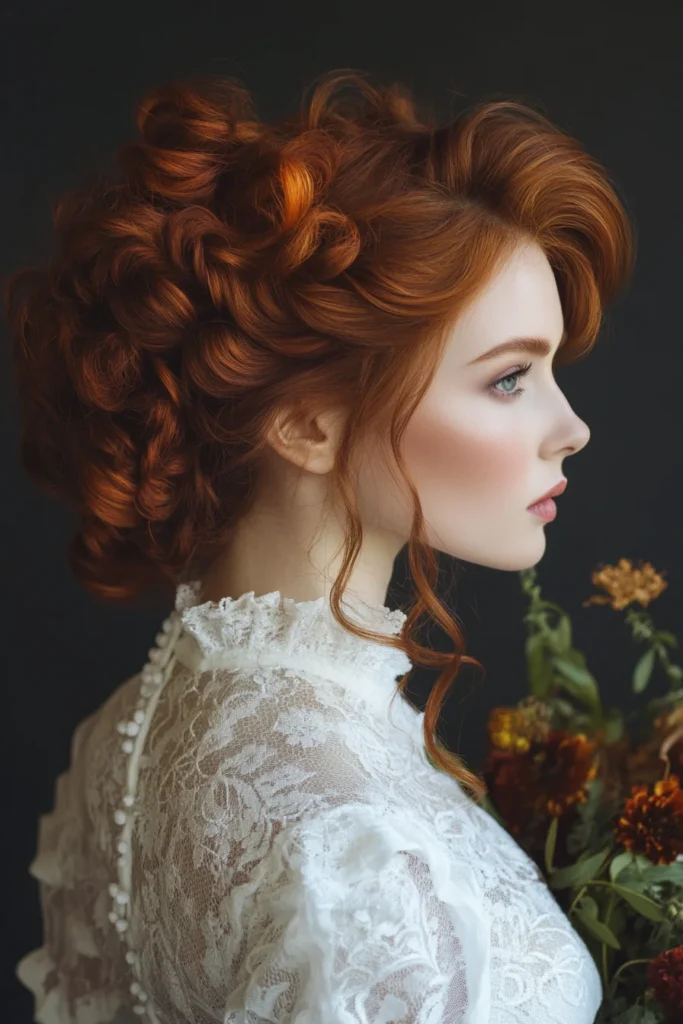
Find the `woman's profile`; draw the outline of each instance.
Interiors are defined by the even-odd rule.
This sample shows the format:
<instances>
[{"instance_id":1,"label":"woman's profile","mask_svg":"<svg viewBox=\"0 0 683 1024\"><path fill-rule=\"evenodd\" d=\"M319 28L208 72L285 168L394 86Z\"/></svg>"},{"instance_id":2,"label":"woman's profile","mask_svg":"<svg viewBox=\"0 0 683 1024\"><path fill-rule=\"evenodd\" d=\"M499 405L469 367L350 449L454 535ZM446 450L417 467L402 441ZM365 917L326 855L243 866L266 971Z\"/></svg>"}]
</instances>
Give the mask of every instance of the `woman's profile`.
<instances>
[{"instance_id":1,"label":"woman's profile","mask_svg":"<svg viewBox=\"0 0 683 1024\"><path fill-rule=\"evenodd\" d=\"M400 85L375 85L364 74L344 69L318 78L295 116L262 122L244 85L230 78L165 84L142 99L137 119L139 137L119 149L120 175L64 194L54 209L58 249L47 265L16 270L4 289L22 412L22 463L30 478L76 510L80 521L68 553L71 572L91 594L114 602L163 595L173 604L144 665L74 730L69 769L56 780L54 810L42 816L32 874L40 883L45 941L17 964L17 975L35 996L35 1019L56 1024L148 1020L154 1024L356 1024L591 1024L603 995L594 962L526 854L480 805L482 780L436 738L439 715L467 657L462 629L436 592L438 553L508 571L531 567L543 556L554 495L566 487L565 460L585 447L590 433L555 381L553 369L587 355L631 271L634 246L629 218L606 171L572 138L531 107L512 99L480 103L441 125ZM385 604L394 561L405 544L416 598L405 612ZM423 713L404 694L415 664L441 668ZM414 638L427 615L453 640L453 653L430 651Z\"/></svg>"}]
</instances>

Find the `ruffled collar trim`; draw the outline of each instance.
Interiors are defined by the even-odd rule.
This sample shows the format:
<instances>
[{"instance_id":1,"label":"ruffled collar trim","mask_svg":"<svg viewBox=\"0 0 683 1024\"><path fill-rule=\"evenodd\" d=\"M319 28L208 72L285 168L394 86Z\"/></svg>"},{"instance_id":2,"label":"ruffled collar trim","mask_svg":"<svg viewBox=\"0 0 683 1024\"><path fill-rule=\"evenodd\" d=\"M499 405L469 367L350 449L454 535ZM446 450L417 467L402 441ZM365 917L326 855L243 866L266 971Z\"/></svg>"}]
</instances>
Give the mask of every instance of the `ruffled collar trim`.
<instances>
[{"instance_id":1,"label":"ruffled collar trim","mask_svg":"<svg viewBox=\"0 0 683 1024\"><path fill-rule=\"evenodd\" d=\"M396 681L413 667L405 652L351 634L335 621L327 597L298 602L275 591L256 597L254 591L246 592L238 598L224 597L217 601L201 601L201 580L193 580L177 585L175 607L183 628L176 644L176 658L193 670L270 665L303 669L336 681L354 690L361 696L385 708L396 693ZM381 604L369 604L349 595L342 600L342 606L349 619L364 627L386 635L399 635L407 618L405 612L390 609Z\"/></svg>"}]
</instances>

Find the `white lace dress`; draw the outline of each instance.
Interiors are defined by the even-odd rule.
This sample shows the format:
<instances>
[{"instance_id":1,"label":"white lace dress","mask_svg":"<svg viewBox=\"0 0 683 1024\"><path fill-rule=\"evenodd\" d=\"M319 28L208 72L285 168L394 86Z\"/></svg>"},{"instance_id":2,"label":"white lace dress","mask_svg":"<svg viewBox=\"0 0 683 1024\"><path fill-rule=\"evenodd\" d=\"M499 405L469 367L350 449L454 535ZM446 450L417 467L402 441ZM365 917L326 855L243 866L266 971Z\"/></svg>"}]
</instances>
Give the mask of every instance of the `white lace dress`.
<instances>
[{"instance_id":1,"label":"white lace dress","mask_svg":"<svg viewBox=\"0 0 683 1024\"><path fill-rule=\"evenodd\" d=\"M602 995L594 963L532 863L512 839L446 775L432 768L423 750L422 715L396 692L396 681L411 665L403 653L350 635L337 625L325 600L298 603L274 593L201 603L196 581L178 586L175 609L163 625L146 666L76 727L69 768L56 781L54 810L40 818L38 851L29 871L40 883L45 943L19 961L16 975L35 994L35 1019L42 1024L103 1024L144 1021L150 1024L523 1024L592 1024ZM399 611L347 602L346 609L356 620L386 633L399 633L406 616Z\"/></svg>"}]
</instances>

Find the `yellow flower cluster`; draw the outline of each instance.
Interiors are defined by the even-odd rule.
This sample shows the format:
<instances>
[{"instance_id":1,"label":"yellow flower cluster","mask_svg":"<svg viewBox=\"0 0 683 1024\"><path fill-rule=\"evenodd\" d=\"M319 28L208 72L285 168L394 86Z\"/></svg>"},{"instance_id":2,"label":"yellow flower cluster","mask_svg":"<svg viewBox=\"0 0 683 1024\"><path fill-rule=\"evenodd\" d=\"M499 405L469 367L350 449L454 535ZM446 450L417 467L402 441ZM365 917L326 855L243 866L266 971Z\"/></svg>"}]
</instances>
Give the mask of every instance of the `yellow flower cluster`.
<instances>
[{"instance_id":1,"label":"yellow flower cluster","mask_svg":"<svg viewBox=\"0 0 683 1024\"><path fill-rule=\"evenodd\" d=\"M602 605L609 604L615 610L620 610L637 601L645 608L668 586L661 573L656 572L649 562L642 563L639 567L634 567L630 559L621 558L616 566L606 565L593 573L591 579L595 585L606 591L606 595L595 595L583 603L584 607L594 604Z\"/></svg>"},{"instance_id":2,"label":"yellow flower cluster","mask_svg":"<svg viewBox=\"0 0 683 1024\"><path fill-rule=\"evenodd\" d=\"M515 753L528 753L532 742L544 742L550 730L550 709L536 698L528 697L514 708L496 707L490 713L488 727L491 743L498 749Z\"/></svg>"}]
</instances>

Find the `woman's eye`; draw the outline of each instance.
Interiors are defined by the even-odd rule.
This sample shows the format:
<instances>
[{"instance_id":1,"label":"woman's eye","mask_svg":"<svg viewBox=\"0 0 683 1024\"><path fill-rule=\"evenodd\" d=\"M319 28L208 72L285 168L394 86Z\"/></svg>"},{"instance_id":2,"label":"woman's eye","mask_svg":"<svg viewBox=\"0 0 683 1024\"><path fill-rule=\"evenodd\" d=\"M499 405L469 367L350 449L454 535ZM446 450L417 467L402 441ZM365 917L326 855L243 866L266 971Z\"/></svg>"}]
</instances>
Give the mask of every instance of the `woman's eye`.
<instances>
[{"instance_id":1,"label":"woman's eye","mask_svg":"<svg viewBox=\"0 0 683 1024\"><path fill-rule=\"evenodd\" d=\"M531 363L524 366L505 375L494 382L490 386L492 391L498 396L503 398L516 397L524 393L525 389L520 387L516 388L511 388L504 386L511 382L515 382L519 378L527 374L531 368ZM499 386L503 386L502 390L498 390Z\"/></svg>"}]
</instances>

